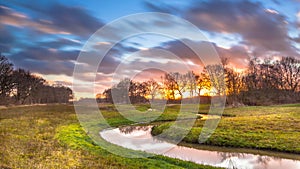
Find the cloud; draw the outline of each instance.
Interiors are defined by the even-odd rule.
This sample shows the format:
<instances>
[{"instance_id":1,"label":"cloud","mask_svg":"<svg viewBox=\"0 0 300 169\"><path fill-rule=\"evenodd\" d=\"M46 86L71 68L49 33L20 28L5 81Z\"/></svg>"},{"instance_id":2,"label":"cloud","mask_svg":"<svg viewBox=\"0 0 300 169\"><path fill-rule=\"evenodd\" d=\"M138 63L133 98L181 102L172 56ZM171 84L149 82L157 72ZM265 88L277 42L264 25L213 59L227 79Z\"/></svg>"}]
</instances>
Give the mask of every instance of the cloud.
<instances>
[{"instance_id":1,"label":"cloud","mask_svg":"<svg viewBox=\"0 0 300 169\"><path fill-rule=\"evenodd\" d=\"M163 43L161 47L158 47L164 49L165 49L171 52L180 58L186 61L188 60L193 62L195 64L199 65L203 65L199 57L201 57L202 56L197 56L190 48L183 43L184 41L188 41L192 43L198 43L196 44L200 46L199 47L205 43L208 43L206 42L197 42L185 39L181 41L177 40L173 41L170 41Z\"/></svg>"},{"instance_id":2,"label":"cloud","mask_svg":"<svg viewBox=\"0 0 300 169\"><path fill-rule=\"evenodd\" d=\"M18 68L22 68L25 69L30 68L30 71L34 73L37 73L45 75L63 75L72 76L74 67L74 63L70 61L54 61L50 62L48 61L34 60L24 59L26 60L18 61L14 61L14 63Z\"/></svg>"},{"instance_id":3,"label":"cloud","mask_svg":"<svg viewBox=\"0 0 300 169\"><path fill-rule=\"evenodd\" d=\"M240 34L243 38L243 42L247 45L252 46L256 49L260 51L264 50L271 51L289 52L293 52L287 33L287 28L282 15L266 12L261 4L248 1L243 1L234 2L221 0L223 1L210 1L196 7L193 7L186 12L186 17L194 23L199 27L208 31L220 32L229 33L236 33Z\"/></svg>"},{"instance_id":4,"label":"cloud","mask_svg":"<svg viewBox=\"0 0 300 169\"><path fill-rule=\"evenodd\" d=\"M291 40L292 40L296 42L296 43L300 43L300 35L297 36L299 37L291 38Z\"/></svg>"},{"instance_id":5,"label":"cloud","mask_svg":"<svg viewBox=\"0 0 300 169\"><path fill-rule=\"evenodd\" d=\"M0 40L0 51L9 53L8 58L14 63L15 67L19 67L38 73L45 75L59 75L63 74L68 76L72 76L74 68L74 65L80 51L75 49L82 47L82 39L86 39L88 37L104 24L97 18L91 15L86 9L79 7L68 6L56 3L48 3L48 7L45 6L14 4L20 8L12 8L5 6L0 6L0 31L1 35ZM18 38L24 38L15 45L13 43L16 37L14 35L17 31L21 31ZM68 36L61 36L61 34L70 34L73 39L67 38ZM110 65L110 59L105 59L103 65L106 61ZM14 51L9 50L13 45ZM18 11L27 11L25 14ZM111 67L107 67L108 70Z\"/></svg>"},{"instance_id":6,"label":"cloud","mask_svg":"<svg viewBox=\"0 0 300 169\"><path fill-rule=\"evenodd\" d=\"M22 68L28 70L32 72L41 74L46 75L63 75L72 76L74 67L74 62L76 59L78 55L79 51L73 50L75 51L67 51L57 50L52 48L36 47L28 47L16 53L9 55L8 57L14 64L16 68Z\"/></svg>"},{"instance_id":7,"label":"cloud","mask_svg":"<svg viewBox=\"0 0 300 169\"><path fill-rule=\"evenodd\" d=\"M260 56L264 56L273 51L286 55L299 55L293 47L292 47L290 39L288 35L287 25L284 16L275 11L270 9L268 10L260 3L246 0L242 1L229 1L221 0L219 1L196 1L197 5L192 5L188 7L181 13L166 7L150 6L151 10L158 10L182 16L200 28L210 33L214 32L219 33L235 35L237 34L242 37L242 43L250 47L254 53Z\"/></svg>"},{"instance_id":8,"label":"cloud","mask_svg":"<svg viewBox=\"0 0 300 169\"><path fill-rule=\"evenodd\" d=\"M29 47L9 57L15 62L21 60L28 60L47 61L51 62L54 61L67 61L76 60L79 53L79 51L66 51L58 50L51 48L33 47Z\"/></svg>"},{"instance_id":9,"label":"cloud","mask_svg":"<svg viewBox=\"0 0 300 169\"><path fill-rule=\"evenodd\" d=\"M49 16L52 23L55 27L63 30L67 32L71 32L73 34L83 36L89 36L93 33L98 29L103 26L103 23L102 23L96 18L88 13L84 8L76 7L65 6L60 4L54 4L48 9L50 10L45 11L45 15Z\"/></svg>"},{"instance_id":10,"label":"cloud","mask_svg":"<svg viewBox=\"0 0 300 169\"><path fill-rule=\"evenodd\" d=\"M150 1L145 1L144 6L145 4L146 8L150 9L157 12L167 13L171 13L175 10L177 10L179 9L172 6L164 4L166 3L162 3L156 4L148 2Z\"/></svg>"},{"instance_id":11,"label":"cloud","mask_svg":"<svg viewBox=\"0 0 300 169\"><path fill-rule=\"evenodd\" d=\"M44 33L53 34L70 34L70 32L68 32L60 30L54 26L52 25L51 21L45 20L39 20L35 21L30 18L25 14L18 12L10 8L4 6L0 6L0 15L1 25L6 25L13 26L21 28L27 27Z\"/></svg>"},{"instance_id":12,"label":"cloud","mask_svg":"<svg viewBox=\"0 0 300 169\"><path fill-rule=\"evenodd\" d=\"M297 23L296 23L298 27L299 30L300 28L300 11L299 11L296 16L297 16Z\"/></svg>"},{"instance_id":13,"label":"cloud","mask_svg":"<svg viewBox=\"0 0 300 169\"><path fill-rule=\"evenodd\" d=\"M232 46L231 48L227 49L221 47L217 47L216 45L216 49L219 55L223 58L227 58L230 66L232 66L236 68L242 69L247 67L248 66L250 57L249 57L247 49L245 46Z\"/></svg>"},{"instance_id":14,"label":"cloud","mask_svg":"<svg viewBox=\"0 0 300 169\"><path fill-rule=\"evenodd\" d=\"M58 38L60 39L51 40L53 41L39 42L37 43L36 46L50 48L59 49L65 47L77 47L75 46L80 47L82 45L81 42L76 40L63 38Z\"/></svg>"},{"instance_id":15,"label":"cloud","mask_svg":"<svg viewBox=\"0 0 300 169\"><path fill-rule=\"evenodd\" d=\"M4 27L0 27L0 52L5 52L3 53L10 52L12 44L14 43L16 39L15 38L13 34L8 30Z\"/></svg>"},{"instance_id":16,"label":"cloud","mask_svg":"<svg viewBox=\"0 0 300 169\"><path fill-rule=\"evenodd\" d=\"M98 72L100 72L106 74L110 74L114 72L116 68L122 61L124 54L129 54L138 51L138 49L134 47L132 47L122 43L119 43L114 46L114 47L110 49L108 53L105 55L98 68ZM96 48L96 51L101 50L103 45L107 45L106 43L100 42L102 43L97 43L94 47L95 50Z\"/></svg>"},{"instance_id":17,"label":"cloud","mask_svg":"<svg viewBox=\"0 0 300 169\"><path fill-rule=\"evenodd\" d=\"M103 26L103 23L98 19L91 15L83 8L77 7L65 6L61 4L56 3L49 6L44 10L34 11L39 12L39 16L45 18L32 18L27 15L5 6L0 6L0 16L1 24L13 26L22 28L25 27L41 32L49 34L69 34L76 35L80 37L88 37L98 29Z\"/></svg>"},{"instance_id":18,"label":"cloud","mask_svg":"<svg viewBox=\"0 0 300 169\"><path fill-rule=\"evenodd\" d=\"M110 74L114 72L116 68L120 63L119 59L118 61L111 53L109 55L105 56L99 66L97 71L105 74Z\"/></svg>"},{"instance_id":19,"label":"cloud","mask_svg":"<svg viewBox=\"0 0 300 169\"><path fill-rule=\"evenodd\" d=\"M70 76L73 74L74 67L77 62L77 58L80 52L87 54L94 57L98 57L100 51L104 49L100 47L107 44L105 43L100 43L94 46L93 45L93 50L89 51L69 50L64 49L64 47L79 45L79 42L71 39L60 38L51 41L41 42L35 42L34 45L25 46L19 51L8 56L9 58L15 65L17 67L28 69L32 72L47 75L58 75L62 74ZM115 70L122 60L121 58L124 54L134 52L139 49L119 43L111 49L110 49L98 67L98 72L105 74L112 74ZM79 76L80 80L87 80L89 77L86 75L96 72L91 72L92 68L96 63L86 60L86 63L77 63L83 65L82 70L83 76Z\"/></svg>"},{"instance_id":20,"label":"cloud","mask_svg":"<svg viewBox=\"0 0 300 169\"><path fill-rule=\"evenodd\" d=\"M230 63L238 68L244 68L247 66L249 57L248 54L248 49L244 46L238 45L240 46L232 46L231 48L227 49L220 47L213 43L204 41L193 41L185 39L181 41L177 40L173 41L169 41L165 43L160 47L159 48L167 50L173 53L188 63L190 62L196 65L200 65L204 66L201 60L199 60L206 56L198 56L187 46L182 43L182 41L188 41L193 44L195 44L192 46L197 46L199 50L205 52L207 45L211 45L214 47L218 54L220 58L228 58Z\"/></svg>"}]
</instances>

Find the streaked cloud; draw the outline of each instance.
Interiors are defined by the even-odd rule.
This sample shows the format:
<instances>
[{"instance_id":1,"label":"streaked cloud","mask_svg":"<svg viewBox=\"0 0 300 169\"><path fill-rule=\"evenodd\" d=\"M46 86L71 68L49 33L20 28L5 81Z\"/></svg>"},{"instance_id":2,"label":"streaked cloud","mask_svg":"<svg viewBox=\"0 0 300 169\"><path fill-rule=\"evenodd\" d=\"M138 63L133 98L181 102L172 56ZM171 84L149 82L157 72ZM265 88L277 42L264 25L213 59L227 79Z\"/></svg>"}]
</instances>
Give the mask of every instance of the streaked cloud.
<instances>
[{"instance_id":1,"label":"streaked cloud","mask_svg":"<svg viewBox=\"0 0 300 169\"><path fill-rule=\"evenodd\" d=\"M268 55L270 51L278 52L284 55L299 55L296 50L291 44L288 34L288 30L285 18L286 17L273 9L267 9L260 3L247 0L243 1L229 1L222 0L218 1L196 1L198 5L192 5L183 11L177 12L177 9L172 10L171 9L163 6L149 6L154 10L162 11L183 16L201 29L208 32L212 32L235 35L236 33L242 37L242 44L246 45L252 48L254 53L259 56Z\"/></svg>"},{"instance_id":2,"label":"streaked cloud","mask_svg":"<svg viewBox=\"0 0 300 169\"><path fill-rule=\"evenodd\" d=\"M2 24L7 25L18 27L20 28L29 27L38 31L40 31L44 33L55 34L70 34L70 32L64 31L58 29L53 26L51 21L41 20L34 21L26 15L22 13L16 11L10 8L3 6L1 6L0 9L0 19Z\"/></svg>"},{"instance_id":3,"label":"streaked cloud","mask_svg":"<svg viewBox=\"0 0 300 169\"><path fill-rule=\"evenodd\" d=\"M89 36L103 25L101 21L88 13L84 8L67 6L61 4L55 3L49 6L49 7L42 11L38 11L41 16L46 16L47 19L40 18L38 19L32 18L27 15L5 6L0 6L0 19L2 24L14 26L22 28L23 27L29 27L36 30L44 33L53 34L71 34L79 36L85 36L85 37Z\"/></svg>"}]
</instances>

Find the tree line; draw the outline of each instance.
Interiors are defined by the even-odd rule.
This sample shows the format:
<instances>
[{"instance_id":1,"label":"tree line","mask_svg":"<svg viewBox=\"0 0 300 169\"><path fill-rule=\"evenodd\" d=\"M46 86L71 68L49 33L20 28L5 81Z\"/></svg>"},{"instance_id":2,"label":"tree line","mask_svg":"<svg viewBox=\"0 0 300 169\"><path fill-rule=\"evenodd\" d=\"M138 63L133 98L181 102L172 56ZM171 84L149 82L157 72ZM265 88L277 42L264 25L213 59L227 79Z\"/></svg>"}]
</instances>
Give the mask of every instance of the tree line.
<instances>
[{"instance_id":1,"label":"tree line","mask_svg":"<svg viewBox=\"0 0 300 169\"><path fill-rule=\"evenodd\" d=\"M72 91L70 88L59 85L54 86L49 85L46 80L42 78L32 74L30 72L23 69L14 69L12 63L4 56L0 55L0 105L17 104L32 104L55 103L68 103L71 98L72 100Z\"/></svg>"},{"instance_id":2,"label":"tree line","mask_svg":"<svg viewBox=\"0 0 300 169\"><path fill-rule=\"evenodd\" d=\"M279 60L274 60L270 59L260 60L256 58L249 60L249 65L244 71L240 72L229 66L228 59L224 58L222 60L222 64L218 65L208 65L198 74L193 72L181 73L176 72L166 73L161 77L160 81L156 81L152 79L142 82L134 81L130 79L126 78L122 80L117 84L107 89L102 93L98 95L98 102L133 103L144 103L158 99L164 99L170 102L187 98L199 97L203 95L211 96L226 95L227 97L227 104L232 106L245 105L264 105L300 102L300 62L298 59L291 57L283 57Z\"/></svg>"}]
</instances>

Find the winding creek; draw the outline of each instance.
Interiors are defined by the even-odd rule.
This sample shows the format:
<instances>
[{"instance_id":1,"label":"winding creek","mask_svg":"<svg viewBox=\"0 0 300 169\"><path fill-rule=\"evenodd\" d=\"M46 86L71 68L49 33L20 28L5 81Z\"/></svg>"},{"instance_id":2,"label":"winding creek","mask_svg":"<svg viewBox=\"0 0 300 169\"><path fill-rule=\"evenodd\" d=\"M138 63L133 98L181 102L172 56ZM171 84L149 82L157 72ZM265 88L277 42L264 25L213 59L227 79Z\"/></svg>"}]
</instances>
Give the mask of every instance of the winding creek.
<instances>
[{"instance_id":1,"label":"winding creek","mask_svg":"<svg viewBox=\"0 0 300 169\"><path fill-rule=\"evenodd\" d=\"M107 141L114 144L127 148L135 150L139 150L151 153L158 154L187 161L191 161L196 163L203 164L220 167L228 168L251 169L300 169L300 161L279 157L253 154L249 153L231 152L211 150L204 150L175 145L161 140L155 139L151 134L151 130L152 126L127 126L123 127L104 130L100 132L101 137ZM158 151L161 147L168 148L173 147L169 150L164 152ZM155 144L158 149L153 148Z\"/></svg>"}]
</instances>

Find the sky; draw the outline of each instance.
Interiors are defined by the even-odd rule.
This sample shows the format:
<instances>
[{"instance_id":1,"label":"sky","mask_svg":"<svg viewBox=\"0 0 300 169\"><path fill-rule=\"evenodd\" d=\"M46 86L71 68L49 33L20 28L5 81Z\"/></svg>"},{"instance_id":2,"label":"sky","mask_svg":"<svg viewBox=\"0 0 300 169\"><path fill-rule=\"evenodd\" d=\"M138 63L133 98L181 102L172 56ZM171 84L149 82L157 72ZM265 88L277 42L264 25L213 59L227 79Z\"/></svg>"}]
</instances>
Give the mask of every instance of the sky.
<instances>
[{"instance_id":1,"label":"sky","mask_svg":"<svg viewBox=\"0 0 300 169\"><path fill-rule=\"evenodd\" d=\"M229 64L236 69L246 68L249 58L255 57L264 58L274 58L290 56L300 58L300 0L281 1L277 0L220 0L216 1L202 0L145 1L139 0L97 0L93 1L59 0L44 1L22 0L0 1L0 52L10 60L16 68L23 68L44 78L49 81L71 86L74 81L74 67L81 64L82 72L76 75L75 82L80 82L80 86L76 90L76 97L91 97L109 87L113 84L126 77L135 76L136 79L145 80L152 78L156 79L161 76L162 70L171 72L191 70L197 73L201 71L203 63L187 44L194 46L201 51L208 46L213 46L219 56L229 58ZM134 17L129 21L125 17L144 12L157 12L174 16L174 18L157 16ZM203 36L198 36L199 32L182 23L181 19L189 22L197 27ZM112 24L105 33L91 37L94 33L109 24ZM97 57L101 54L106 54L99 65L97 61L90 57ZM82 60L79 59L80 54L89 56ZM178 39L165 34L178 35ZM143 33L137 34L131 34L136 31ZM110 46L108 53L103 52ZM96 72L93 68L95 63L97 67ZM93 80L94 88L89 85ZM160 34L148 32L164 32ZM122 39L115 44L116 39Z\"/></svg>"}]
</instances>

